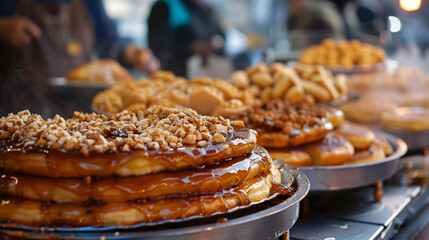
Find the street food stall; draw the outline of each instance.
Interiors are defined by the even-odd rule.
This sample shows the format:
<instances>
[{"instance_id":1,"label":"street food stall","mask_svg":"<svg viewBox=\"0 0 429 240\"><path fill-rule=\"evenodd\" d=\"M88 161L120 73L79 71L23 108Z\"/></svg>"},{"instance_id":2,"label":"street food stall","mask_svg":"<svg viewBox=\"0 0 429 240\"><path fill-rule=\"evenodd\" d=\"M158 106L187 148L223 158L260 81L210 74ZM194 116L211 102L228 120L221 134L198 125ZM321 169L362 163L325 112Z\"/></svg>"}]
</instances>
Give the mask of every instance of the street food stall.
<instances>
[{"instance_id":1,"label":"street food stall","mask_svg":"<svg viewBox=\"0 0 429 240\"><path fill-rule=\"evenodd\" d=\"M0 49L5 49L0 70L0 239L294 239L298 240L387 239L427 239L429 235L429 197L427 178L429 174L429 77L426 45L429 39L413 26L429 27L424 11L429 5L421 1L380 2L311 0L303 1L206 1L182 0L138 1L34 0L16 1L7 7L0 4Z\"/></svg>"}]
</instances>

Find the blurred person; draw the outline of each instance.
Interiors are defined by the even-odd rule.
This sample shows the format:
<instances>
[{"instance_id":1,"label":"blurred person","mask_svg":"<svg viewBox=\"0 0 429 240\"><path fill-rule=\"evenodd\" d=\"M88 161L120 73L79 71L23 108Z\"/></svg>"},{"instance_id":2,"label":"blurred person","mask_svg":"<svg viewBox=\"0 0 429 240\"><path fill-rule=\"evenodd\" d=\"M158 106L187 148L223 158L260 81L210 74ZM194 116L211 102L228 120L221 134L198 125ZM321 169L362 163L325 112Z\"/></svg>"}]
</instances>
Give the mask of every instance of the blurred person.
<instances>
[{"instance_id":1,"label":"blurred person","mask_svg":"<svg viewBox=\"0 0 429 240\"><path fill-rule=\"evenodd\" d=\"M155 71L159 68L159 63L155 60L143 62L138 58L142 54L152 54L149 49L140 47L120 39L117 34L115 22L107 16L102 0L0 0L0 80L2 96L1 105L3 112L17 111L23 108L29 108L42 114L49 102L45 96L48 92L48 80L53 77L62 77L71 69L91 60L92 55L96 52L100 58L114 58L124 65L148 73Z\"/></svg>"},{"instance_id":2,"label":"blurred person","mask_svg":"<svg viewBox=\"0 0 429 240\"><path fill-rule=\"evenodd\" d=\"M343 20L336 6L331 2L323 0L288 0L288 5L290 16L288 24L288 28L291 32L292 40L292 48L296 50L301 50L313 44L317 44L325 38L332 38L337 39L344 38L344 25Z\"/></svg>"},{"instance_id":3,"label":"blurred person","mask_svg":"<svg viewBox=\"0 0 429 240\"><path fill-rule=\"evenodd\" d=\"M205 59L212 54L222 55L224 46L224 35L214 11L201 0L159 0L153 6L148 21L148 35L149 45L156 57L160 59L162 69L171 71L178 76L187 77L187 60L195 54L201 56Z\"/></svg>"}]
</instances>

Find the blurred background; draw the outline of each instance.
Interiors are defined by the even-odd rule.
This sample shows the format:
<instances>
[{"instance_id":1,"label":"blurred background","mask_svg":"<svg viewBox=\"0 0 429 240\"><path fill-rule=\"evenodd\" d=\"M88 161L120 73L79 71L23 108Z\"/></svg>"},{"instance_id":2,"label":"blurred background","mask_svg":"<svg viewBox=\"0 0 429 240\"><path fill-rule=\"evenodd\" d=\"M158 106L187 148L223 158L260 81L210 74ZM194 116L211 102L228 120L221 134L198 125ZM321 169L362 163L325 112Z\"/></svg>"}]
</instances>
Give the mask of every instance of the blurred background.
<instances>
[{"instance_id":1,"label":"blurred background","mask_svg":"<svg viewBox=\"0 0 429 240\"><path fill-rule=\"evenodd\" d=\"M328 37L350 39L355 38L368 43L381 46L385 49L390 58L394 59L402 66L415 66L429 72L428 50L429 42L429 5L427 1L371 0L247 0L204 0L205 3L214 9L219 18L221 27L225 34L225 54L233 62L236 69L243 69L262 60L269 61L286 61L298 58L298 51L312 44L316 44ZM147 22L152 6L157 1L143 0L103 0L108 15L117 22L119 35L141 45L148 45L148 26Z\"/></svg>"},{"instance_id":2,"label":"blurred background","mask_svg":"<svg viewBox=\"0 0 429 240\"><path fill-rule=\"evenodd\" d=\"M268 64L297 62L303 50L328 38L335 40L354 39L380 47L386 51L388 68L397 66L418 68L425 72L429 72L429 5L427 1L415 0L208 0L0 0L0 113L5 114L26 108L51 116L54 112L69 115L76 109L92 110L88 104L96 93L116 83L148 76L159 70L165 70L187 79L204 76L228 80L233 70L242 70L262 62ZM74 84L73 79L80 80L79 84ZM98 84L90 86L86 83Z\"/></svg>"}]
</instances>

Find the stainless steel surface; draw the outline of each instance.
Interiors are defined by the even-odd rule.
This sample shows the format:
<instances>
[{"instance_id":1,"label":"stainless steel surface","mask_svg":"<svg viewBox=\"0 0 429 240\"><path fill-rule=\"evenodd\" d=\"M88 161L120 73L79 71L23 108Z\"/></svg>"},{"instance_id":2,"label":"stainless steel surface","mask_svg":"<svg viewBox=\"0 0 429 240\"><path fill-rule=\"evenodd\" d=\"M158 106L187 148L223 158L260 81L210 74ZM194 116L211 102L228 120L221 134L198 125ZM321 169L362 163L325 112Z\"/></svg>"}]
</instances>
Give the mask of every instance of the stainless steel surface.
<instances>
[{"instance_id":1,"label":"stainless steel surface","mask_svg":"<svg viewBox=\"0 0 429 240\"><path fill-rule=\"evenodd\" d=\"M405 154L407 150L406 144L400 139L389 134L376 131L375 133L378 135L384 136L392 146L395 151L393 154L383 160L367 163L331 166L320 166L298 167L308 178L311 184L311 191L327 191L349 189L364 186L384 180L390 177L397 171L399 164L399 158Z\"/></svg>"},{"instance_id":2,"label":"stainless steel surface","mask_svg":"<svg viewBox=\"0 0 429 240\"><path fill-rule=\"evenodd\" d=\"M289 229L293 226L297 219L299 214L299 203L307 194L310 188L308 180L302 172L294 170L293 173L297 186L297 190L295 194L289 198L279 196L266 203L262 203L227 215L228 221L221 223L212 223L204 224L203 219L199 219L184 226L177 224L171 228L164 227L163 229L155 230L154 228L136 229L125 231L107 231L103 232L85 231L76 232L58 231L52 231L56 229L47 228L37 231L32 231L16 229L8 229L2 228L0 232L7 235L18 235L36 239L53 237L85 239L98 239L105 237L108 239L172 239L176 240L209 239L253 239L257 240L262 239L274 239L285 233ZM239 211L245 211L241 215ZM224 215L219 215L218 218Z\"/></svg>"},{"instance_id":3,"label":"stainless steel surface","mask_svg":"<svg viewBox=\"0 0 429 240\"><path fill-rule=\"evenodd\" d=\"M310 216L298 221L291 230L291 239L298 240L298 239L307 240L314 240L327 239L338 240L342 239L353 240L375 240L380 235L384 228L381 226L371 224L348 221L333 219L328 219L318 216Z\"/></svg>"},{"instance_id":4,"label":"stainless steel surface","mask_svg":"<svg viewBox=\"0 0 429 240\"><path fill-rule=\"evenodd\" d=\"M396 136L396 137L400 138L407 144L408 150L412 151L421 150L425 148L425 147L429 147L429 131L421 131L417 132L400 130L389 130L385 129L382 131L384 131Z\"/></svg>"},{"instance_id":5,"label":"stainless steel surface","mask_svg":"<svg viewBox=\"0 0 429 240\"><path fill-rule=\"evenodd\" d=\"M66 78L62 77L55 77L57 78L53 78L49 79L50 87L54 89L69 90L83 89L100 90L100 91L108 88L114 86L114 84L93 83L79 82L73 82L69 83Z\"/></svg>"},{"instance_id":6,"label":"stainless steel surface","mask_svg":"<svg viewBox=\"0 0 429 240\"><path fill-rule=\"evenodd\" d=\"M382 62L374 65L366 65L368 66L362 65L358 65L352 68L353 69L348 69L341 66L336 66L332 67L328 66L324 66L328 69L334 74L347 74L349 75L354 74L367 73L376 72L380 72L386 69L387 67L386 68L387 63L386 62Z\"/></svg>"},{"instance_id":7,"label":"stainless steel surface","mask_svg":"<svg viewBox=\"0 0 429 240\"><path fill-rule=\"evenodd\" d=\"M393 236L398 233L399 229L406 219L413 219L413 206L421 204L423 200L419 197L425 195L425 193L420 186L393 186L389 185L384 187L384 195L380 202L374 201L373 192L373 188L369 187L351 190L346 190L341 193L337 192L326 192L322 194L324 198L314 198L314 196L310 196L310 201L317 202L322 207L320 208L313 206L313 212L307 216L301 217L291 229L291 239L333 239L338 240L361 239L389 239ZM327 194L333 194L327 198Z\"/></svg>"},{"instance_id":8,"label":"stainless steel surface","mask_svg":"<svg viewBox=\"0 0 429 240\"><path fill-rule=\"evenodd\" d=\"M355 200L359 197L345 197L340 201L345 203L338 206L323 214L327 216L338 219L344 219L357 222L371 223L373 224L382 225L386 227L390 225L393 221L409 204L415 196L415 191L417 190L421 191L420 187L415 186L413 187L407 187L387 186L383 188L384 194L382 200L378 202L370 200L365 203L365 201ZM370 189L367 194L371 195L372 191Z\"/></svg>"}]
</instances>

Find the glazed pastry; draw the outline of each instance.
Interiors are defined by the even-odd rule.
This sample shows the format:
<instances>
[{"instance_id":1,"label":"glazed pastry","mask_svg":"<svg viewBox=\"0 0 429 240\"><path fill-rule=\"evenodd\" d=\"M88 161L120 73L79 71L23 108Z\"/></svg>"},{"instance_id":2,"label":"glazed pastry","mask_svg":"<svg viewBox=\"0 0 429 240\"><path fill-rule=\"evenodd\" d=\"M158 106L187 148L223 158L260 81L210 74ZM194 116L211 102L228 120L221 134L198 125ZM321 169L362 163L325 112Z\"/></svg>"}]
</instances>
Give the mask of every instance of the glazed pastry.
<instances>
[{"instance_id":1,"label":"glazed pastry","mask_svg":"<svg viewBox=\"0 0 429 240\"><path fill-rule=\"evenodd\" d=\"M391 101L385 100L363 99L358 101L345 103L341 106L341 110L345 113L346 119L353 121L365 123L379 122L383 113L392 111L398 106Z\"/></svg>"},{"instance_id":2,"label":"glazed pastry","mask_svg":"<svg viewBox=\"0 0 429 240\"><path fill-rule=\"evenodd\" d=\"M127 82L132 82L134 79L132 75L116 61L108 59L99 59L83 64L83 65L69 71L66 75L67 81L75 83L76 82L105 84L109 84Z\"/></svg>"},{"instance_id":3,"label":"glazed pastry","mask_svg":"<svg viewBox=\"0 0 429 240\"><path fill-rule=\"evenodd\" d=\"M375 138L375 134L372 131L365 127L349 122L346 122L342 124L336 129L335 128L335 132L343 137L351 143L355 149L366 149L370 147L373 143Z\"/></svg>"},{"instance_id":4,"label":"glazed pastry","mask_svg":"<svg viewBox=\"0 0 429 240\"><path fill-rule=\"evenodd\" d=\"M401 107L392 112L387 112L382 114L381 121L382 126L388 129L395 130L420 131L429 130L429 111L427 108L411 107Z\"/></svg>"},{"instance_id":5,"label":"glazed pastry","mask_svg":"<svg viewBox=\"0 0 429 240\"><path fill-rule=\"evenodd\" d=\"M305 105L295 107L287 102L277 100L265 104L260 107L255 107L250 109L243 113L237 115L233 115L230 119L242 119L247 127L257 130L258 134L257 141L259 145L269 148L281 148L301 145L323 139L326 134L333 129L333 124L329 121L340 122L343 117L341 114L336 114L334 110L328 108L318 109Z\"/></svg>"},{"instance_id":6,"label":"glazed pastry","mask_svg":"<svg viewBox=\"0 0 429 240\"><path fill-rule=\"evenodd\" d=\"M298 148L296 149L279 149L271 148L273 149L268 149L268 151L271 157L276 160L279 160L293 166L308 166L312 165L312 160L310 156L307 152L303 150Z\"/></svg>"},{"instance_id":7,"label":"glazed pastry","mask_svg":"<svg viewBox=\"0 0 429 240\"><path fill-rule=\"evenodd\" d=\"M262 148L256 146L256 132L245 128L243 121L231 121L221 117L200 116L195 110L169 108L157 106L136 113L126 111L107 116L96 114L85 114L76 112L73 118L65 119L57 115L52 119L44 119L40 116L24 111L0 119L0 159L2 164L0 181L1 189L0 221L4 223L18 223L33 226L101 227L154 222L225 213L262 201L277 191L273 186L280 183L280 174L267 152Z\"/></svg>"},{"instance_id":8,"label":"glazed pastry","mask_svg":"<svg viewBox=\"0 0 429 240\"><path fill-rule=\"evenodd\" d=\"M355 164L372 162L384 159L386 156L384 152L382 147L377 144L373 144L367 149L360 150L356 151L352 158L348 161L347 160L346 164Z\"/></svg>"},{"instance_id":9,"label":"glazed pastry","mask_svg":"<svg viewBox=\"0 0 429 240\"><path fill-rule=\"evenodd\" d=\"M339 165L344 163L350 160L353 156L355 151L352 145L345 139L339 135L335 133L331 132L326 135L324 139L320 142L314 143L302 148L310 155L312 159L313 165L319 166L334 165Z\"/></svg>"}]
</instances>

